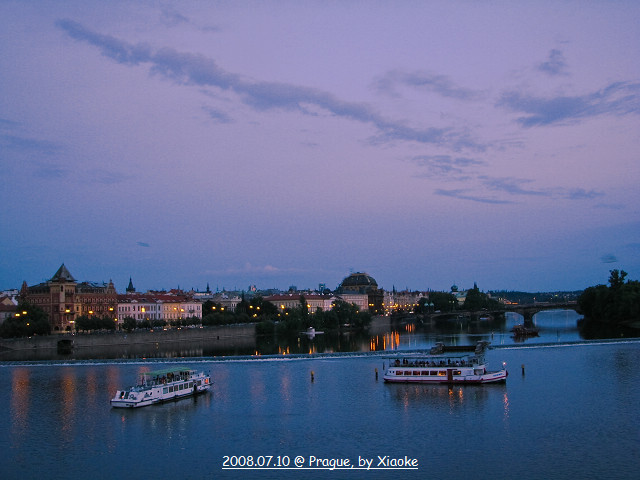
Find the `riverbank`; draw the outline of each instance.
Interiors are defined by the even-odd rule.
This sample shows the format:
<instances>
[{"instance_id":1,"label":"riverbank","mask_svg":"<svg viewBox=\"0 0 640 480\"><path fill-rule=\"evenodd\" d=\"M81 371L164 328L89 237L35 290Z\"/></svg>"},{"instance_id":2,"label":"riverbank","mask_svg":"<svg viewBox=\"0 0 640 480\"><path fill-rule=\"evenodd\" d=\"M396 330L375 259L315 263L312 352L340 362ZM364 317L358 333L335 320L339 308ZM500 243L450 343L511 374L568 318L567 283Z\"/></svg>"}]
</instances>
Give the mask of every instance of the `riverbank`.
<instances>
[{"instance_id":1,"label":"riverbank","mask_svg":"<svg viewBox=\"0 0 640 480\"><path fill-rule=\"evenodd\" d=\"M63 359L67 353L73 352L75 358L103 358L107 352L111 358L133 358L141 356L170 356L173 350L190 351L197 356L205 344L210 351L230 352L255 348L256 342L255 324L247 324L186 329L148 330L121 332L62 334L24 338L0 340L0 360L26 360ZM69 351L60 350L60 346L69 347Z\"/></svg>"}]
</instances>

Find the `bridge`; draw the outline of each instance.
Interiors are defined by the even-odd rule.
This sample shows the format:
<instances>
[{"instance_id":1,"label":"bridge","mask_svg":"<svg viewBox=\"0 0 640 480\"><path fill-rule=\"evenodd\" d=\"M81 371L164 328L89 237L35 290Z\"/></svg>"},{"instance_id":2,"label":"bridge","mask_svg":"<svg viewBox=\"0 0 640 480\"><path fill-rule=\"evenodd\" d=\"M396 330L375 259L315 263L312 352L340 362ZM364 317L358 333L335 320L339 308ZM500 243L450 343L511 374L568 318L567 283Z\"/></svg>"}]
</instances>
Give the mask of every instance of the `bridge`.
<instances>
[{"instance_id":1,"label":"bridge","mask_svg":"<svg viewBox=\"0 0 640 480\"><path fill-rule=\"evenodd\" d=\"M438 312L423 314L422 316L426 321L441 319L449 319L457 316L458 318L462 317L473 320L477 320L485 316L498 316L508 312L512 312L517 313L523 316L525 326L532 326L533 322L533 316L541 311L548 310L573 310L577 311L577 301L568 301L566 302L538 302L530 304L508 304L504 305L504 309L498 310L466 311L459 310L447 312ZM413 318L411 314L395 315L395 320L408 320Z\"/></svg>"},{"instance_id":2,"label":"bridge","mask_svg":"<svg viewBox=\"0 0 640 480\"><path fill-rule=\"evenodd\" d=\"M577 301L568 301L566 302L560 302L556 303L548 302L538 302L531 304L515 304L505 305L505 311L517 313L523 316L525 325L531 325L533 321L533 316L539 312L545 310L572 310L577 311Z\"/></svg>"}]
</instances>

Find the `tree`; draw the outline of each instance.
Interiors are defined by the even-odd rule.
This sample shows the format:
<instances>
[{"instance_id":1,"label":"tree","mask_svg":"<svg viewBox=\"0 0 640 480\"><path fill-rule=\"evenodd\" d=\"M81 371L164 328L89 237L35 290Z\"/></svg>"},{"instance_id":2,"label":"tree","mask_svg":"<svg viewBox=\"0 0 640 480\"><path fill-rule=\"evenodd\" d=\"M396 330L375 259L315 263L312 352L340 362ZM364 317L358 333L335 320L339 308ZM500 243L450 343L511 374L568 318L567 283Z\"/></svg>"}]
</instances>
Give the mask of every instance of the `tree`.
<instances>
[{"instance_id":1,"label":"tree","mask_svg":"<svg viewBox=\"0 0 640 480\"><path fill-rule=\"evenodd\" d=\"M585 320L604 322L617 325L634 321L640 320L640 281L625 281L627 273L623 271L610 270L609 286L599 285L585 289L578 299L578 307L581 313L585 316Z\"/></svg>"},{"instance_id":2,"label":"tree","mask_svg":"<svg viewBox=\"0 0 640 480\"><path fill-rule=\"evenodd\" d=\"M458 304L456 297L453 294L444 292L429 292L429 299L434 306L434 311L449 312L454 310L457 308Z\"/></svg>"},{"instance_id":3,"label":"tree","mask_svg":"<svg viewBox=\"0 0 640 480\"><path fill-rule=\"evenodd\" d=\"M4 338L20 337L38 335L47 335L51 333L51 327L49 323L47 314L40 308L27 303L20 303L14 316L7 318L0 326L0 336Z\"/></svg>"},{"instance_id":4,"label":"tree","mask_svg":"<svg viewBox=\"0 0 640 480\"><path fill-rule=\"evenodd\" d=\"M132 317L125 317L123 321L123 328L128 332L130 332L136 328L136 320Z\"/></svg>"},{"instance_id":5,"label":"tree","mask_svg":"<svg viewBox=\"0 0 640 480\"><path fill-rule=\"evenodd\" d=\"M618 289L624 285L624 280L628 273L623 270L619 271L615 269L610 271L609 284L612 289Z\"/></svg>"},{"instance_id":6,"label":"tree","mask_svg":"<svg viewBox=\"0 0 640 480\"><path fill-rule=\"evenodd\" d=\"M468 291L464 302L463 309L467 311L478 311L483 309L490 310L501 310L505 307L500 302L489 297L486 293L480 292L476 284L474 284L474 288Z\"/></svg>"}]
</instances>

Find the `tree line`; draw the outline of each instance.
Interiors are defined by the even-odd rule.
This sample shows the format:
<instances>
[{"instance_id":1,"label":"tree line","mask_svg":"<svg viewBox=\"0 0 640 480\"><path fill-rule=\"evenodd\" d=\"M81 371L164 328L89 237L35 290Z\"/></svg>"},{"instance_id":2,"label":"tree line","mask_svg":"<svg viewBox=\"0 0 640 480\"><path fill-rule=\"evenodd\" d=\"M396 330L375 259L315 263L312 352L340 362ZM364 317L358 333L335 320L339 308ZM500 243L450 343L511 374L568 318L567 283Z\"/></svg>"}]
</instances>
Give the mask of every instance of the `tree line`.
<instances>
[{"instance_id":1,"label":"tree line","mask_svg":"<svg viewBox=\"0 0 640 480\"><path fill-rule=\"evenodd\" d=\"M318 329L334 330L346 325L356 329L366 327L371 321L371 315L367 312L360 312L357 306L343 301L336 301L330 311L317 310L310 312L305 299L301 297L299 304L296 308L280 309L260 296L254 296L249 302L243 298L234 311L230 311L218 303L210 301L203 302L203 318L192 317L170 320L151 319L137 320L132 317L125 317L122 322L122 329L129 332L138 329L162 328L166 327L215 326L246 323L257 323L258 333L269 333L273 332L284 333L297 332L311 327ZM17 314L6 319L0 326L0 337L4 338L25 337L51 334L51 329L47 314L41 308L25 303L18 305ZM76 332L115 331L118 325L114 318L84 315L75 318L74 327Z\"/></svg>"},{"instance_id":2,"label":"tree line","mask_svg":"<svg viewBox=\"0 0 640 480\"><path fill-rule=\"evenodd\" d=\"M578 299L579 313L583 314L586 321L605 323L613 325L627 325L640 320L640 284L637 280L631 281L625 281L628 274L624 270L610 270L609 284L587 287Z\"/></svg>"}]
</instances>

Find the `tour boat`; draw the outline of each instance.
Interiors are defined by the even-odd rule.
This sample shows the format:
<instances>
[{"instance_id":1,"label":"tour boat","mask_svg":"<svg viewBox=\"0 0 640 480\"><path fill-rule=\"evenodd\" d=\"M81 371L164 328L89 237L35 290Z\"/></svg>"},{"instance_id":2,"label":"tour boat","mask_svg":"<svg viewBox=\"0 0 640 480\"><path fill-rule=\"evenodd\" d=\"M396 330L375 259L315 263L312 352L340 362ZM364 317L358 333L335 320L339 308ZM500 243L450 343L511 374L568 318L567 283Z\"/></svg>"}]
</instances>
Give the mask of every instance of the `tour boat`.
<instances>
[{"instance_id":1,"label":"tour boat","mask_svg":"<svg viewBox=\"0 0 640 480\"><path fill-rule=\"evenodd\" d=\"M178 366L167 369L140 373L138 384L129 388L117 391L111 402L112 407L127 408L135 408L185 397L208 391L211 386L210 375L182 366Z\"/></svg>"},{"instance_id":2,"label":"tour boat","mask_svg":"<svg viewBox=\"0 0 640 480\"><path fill-rule=\"evenodd\" d=\"M400 383L449 384L476 384L505 382L508 373L503 364L503 369L495 371L488 371L484 354L490 342L482 341L475 346L447 347L440 343L431 349L429 355L411 355L401 358L391 359L383 377L385 382Z\"/></svg>"}]
</instances>

